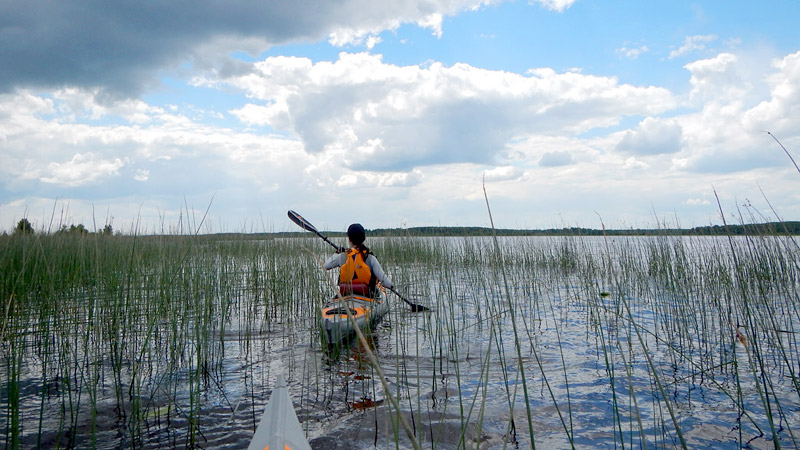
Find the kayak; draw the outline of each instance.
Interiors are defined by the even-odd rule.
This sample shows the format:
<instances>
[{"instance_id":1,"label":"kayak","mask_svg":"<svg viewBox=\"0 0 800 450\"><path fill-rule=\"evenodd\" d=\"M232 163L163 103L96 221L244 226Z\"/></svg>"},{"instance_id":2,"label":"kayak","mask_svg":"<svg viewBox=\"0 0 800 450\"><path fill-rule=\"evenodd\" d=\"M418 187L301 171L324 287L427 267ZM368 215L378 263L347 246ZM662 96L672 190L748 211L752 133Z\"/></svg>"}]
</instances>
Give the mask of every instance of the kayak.
<instances>
[{"instance_id":1,"label":"kayak","mask_svg":"<svg viewBox=\"0 0 800 450\"><path fill-rule=\"evenodd\" d=\"M373 298L363 294L352 294L333 298L322 307L321 314L321 326L323 335L329 345L338 343L355 332L355 326L363 329L376 323L388 312L389 306L383 286L376 289L377 294ZM354 321L348 317L347 309L349 309Z\"/></svg>"},{"instance_id":2,"label":"kayak","mask_svg":"<svg viewBox=\"0 0 800 450\"><path fill-rule=\"evenodd\" d=\"M253 437L247 450L312 450L306 438L301 425L297 417L290 398L284 376L279 374L269 400Z\"/></svg>"}]
</instances>

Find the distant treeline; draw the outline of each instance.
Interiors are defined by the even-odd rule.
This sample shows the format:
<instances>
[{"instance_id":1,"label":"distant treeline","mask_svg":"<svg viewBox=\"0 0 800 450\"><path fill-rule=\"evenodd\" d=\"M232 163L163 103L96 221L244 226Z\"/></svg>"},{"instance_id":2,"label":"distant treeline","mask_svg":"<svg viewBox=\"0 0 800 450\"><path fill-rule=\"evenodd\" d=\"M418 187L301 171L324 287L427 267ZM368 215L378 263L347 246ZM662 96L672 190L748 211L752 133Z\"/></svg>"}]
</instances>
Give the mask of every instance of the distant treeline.
<instances>
[{"instance_id":1,"label":"distant treeline","mask_svg":"<svg viewBox=\"0 0 800 450\"><path fill-rule=\"evenodd\" d=\"M735 236L756 235L800 235L800 221L787 221L725 226L719 225L696 227L688 229L665 228L657 229L595 229L576 227L571 227L544 229L498 229L494 231L499 236L601 236L605 235L614 236L718 236L731 235ZM380 228L367 230L369 237L448 237L471 236L492 236L493 230L488 227L461 227L428 226L424 227L398 228ZM313 233L301 231L292 231L288 232L244 233L216 233L200 235L209 238L226 237L232 239L270 239L282 237L312 237ZM112 235L112 229L108 225L102 232L90 233L81 225L69 227L63 227L54 234L101 235ZM325 235L332 238L343 238L347 235L340 231L321 231ZM34 234L32 228L18 226L13 234Z\"/></svg>"},{"instance_id":2,"label":"distant treeline","mask_svg":"<svg viewBox=\"0 0 800 450\"><path fill-rule=\"evenodd\" d=\"M661 235L791 235L800 235L800 221L775 222L756 224L734 225L722 226L718 225L698 227L687 229L619 229L607 230L572 227L531 230L505 229L494 230L498 236L590 236L615 235L640 235L644 236ZM485 227L413 227L405 229L378 229L370 230L370 234L374 236L487 236L493 235L493 229Z\"/></svg>"},{"instance_id":3,"label":"distant treeline","mask_svg":"<svg viewBox=\"0 0 800 450\"><path fill-rule=\"evenodd\" d=\"M760 235L800 235L800 221L788 221L786 222L771 222L767 223L723 226L719 225L697 227L688 229L663 228L659 229L612 229L608 230L573 227L542 229L496 229L496 235L501 236L600 236L604 235L617 236L654 236L661 235L684 236ZM423 227L368 229L368 236L385 237L462 236L490 236L494 233L490 227L459 227L427 226ZM277 233L269 235L294 236L310 236L310 233L299 231L300 232ZM322 231L326 235L332 237L343 237L346 233L330 231Z\"/></svg>"}]
</instances>

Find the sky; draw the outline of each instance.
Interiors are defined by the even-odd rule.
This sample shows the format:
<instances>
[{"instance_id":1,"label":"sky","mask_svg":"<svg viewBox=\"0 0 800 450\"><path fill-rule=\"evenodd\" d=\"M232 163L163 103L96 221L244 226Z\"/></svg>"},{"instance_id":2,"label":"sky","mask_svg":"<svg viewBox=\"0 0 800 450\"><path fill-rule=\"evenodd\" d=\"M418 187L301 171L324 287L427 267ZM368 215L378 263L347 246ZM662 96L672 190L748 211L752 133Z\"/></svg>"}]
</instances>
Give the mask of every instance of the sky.
<instances>
[{"instance_id":1,"label":"sky","mask_svg":"<svg viewBox=\"0 0 800 450\"><path fill-rule=\"evenodd\" d=\"M490 226L519 229L692 227L728 223L800 219L800 173L789 156L800 161L800 6L796 0L752 1L426 0L385 1L357 0L102 1L5 0L0 5L0 229L10 232L22 217L44 232L79 223L94 232L109 224L123 234L297 231L285 213L294 209L322 230L341 231L358 221L368 229L425 226Z\"/></svg>"}]
</instances>

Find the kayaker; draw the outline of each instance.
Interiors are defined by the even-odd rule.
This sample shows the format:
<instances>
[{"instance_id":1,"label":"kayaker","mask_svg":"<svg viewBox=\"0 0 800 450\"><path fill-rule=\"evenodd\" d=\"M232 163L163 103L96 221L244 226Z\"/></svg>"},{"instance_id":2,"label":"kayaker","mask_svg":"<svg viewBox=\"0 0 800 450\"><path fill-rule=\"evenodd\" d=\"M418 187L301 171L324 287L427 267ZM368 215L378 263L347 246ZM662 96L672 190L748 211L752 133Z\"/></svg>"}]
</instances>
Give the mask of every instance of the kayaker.
<instances>
[{"instance_id":1,"label":"kayaker","mask_svg":"<svg viewBox=\"0 0 800 450\"><path fill-rule=\"evenodd\" d=\"M379 280L386 288L392 288L393 284L384 272L378 260L364 243L366 236L365 230L361 224L355 223L348 227L347 233L350 249L341 248L324 263L324 269L329 270L337 267L341 267L339 279L340 290L343 295L354 294L367 295L373 298L376 284Z\"/></svg>"}]
</instances>

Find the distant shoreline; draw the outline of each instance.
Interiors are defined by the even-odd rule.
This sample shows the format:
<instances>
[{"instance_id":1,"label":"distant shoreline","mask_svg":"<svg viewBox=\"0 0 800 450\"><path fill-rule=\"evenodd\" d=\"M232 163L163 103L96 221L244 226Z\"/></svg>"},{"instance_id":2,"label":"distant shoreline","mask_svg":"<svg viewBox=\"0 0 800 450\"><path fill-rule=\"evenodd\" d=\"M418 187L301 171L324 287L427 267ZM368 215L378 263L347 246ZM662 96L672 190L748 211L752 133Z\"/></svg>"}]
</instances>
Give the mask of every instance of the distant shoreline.
<instances>
[{"instance_id":1,"label":"distant shoreline","mask_svg":"<svg viewBox=\"0 0 800 450\"><path fill-rule=\"evenodd\" d=\"M788 221L730 225L714 225L690 228L628 229L597 229L577 227L552 228L548 229L493 229L489 227L427 226L423 227L367 229L369 237L448 237L491 236L495 234L499 236L604 236L740 236L800 236L800 221ZM218 237L256 239L270 239L286 237L310 237L314 234L299 230L295 231L271 232L240 232L200 233L194 236L211 238ZM71 232L65 228L64 231L53 233L42 233L32 232L31 235L42 236L71 235L100 236L113 233L91 232L83 228L81 233ZM190 237L192 234L131 234L117 232L112 235L119 236L159 237L176 236ZM346 236L345 232L322 230L322 234L331 237L341 238ZM11 234L5 233L2 235L11 238Z\"/></svg>"},{"instance_id":2,"label":"distant shoreline","mask_svg":"<svg viewBox=\"0 0 800 450\"><path fill-rule=\"evenodd\" d=\"M541 229L497 229L493 231L490 227L455 227L435 226L423 227L367 229L368 234L372 237L449 237L472 236L491 236L495 233L499 236L665 236L757 236L800 235L800 221L789 221L739 225L716 225L690 228L686 229L672 228L652 229L609 229L605 230L576 227ZM301 231L292 232L254 233L220 233L224 235L238 236L293 237L311 236L311 234ZM332 237L344 237L345 233L337 231L322 231L326 235Z\"/></svg>"}]
</instances>

